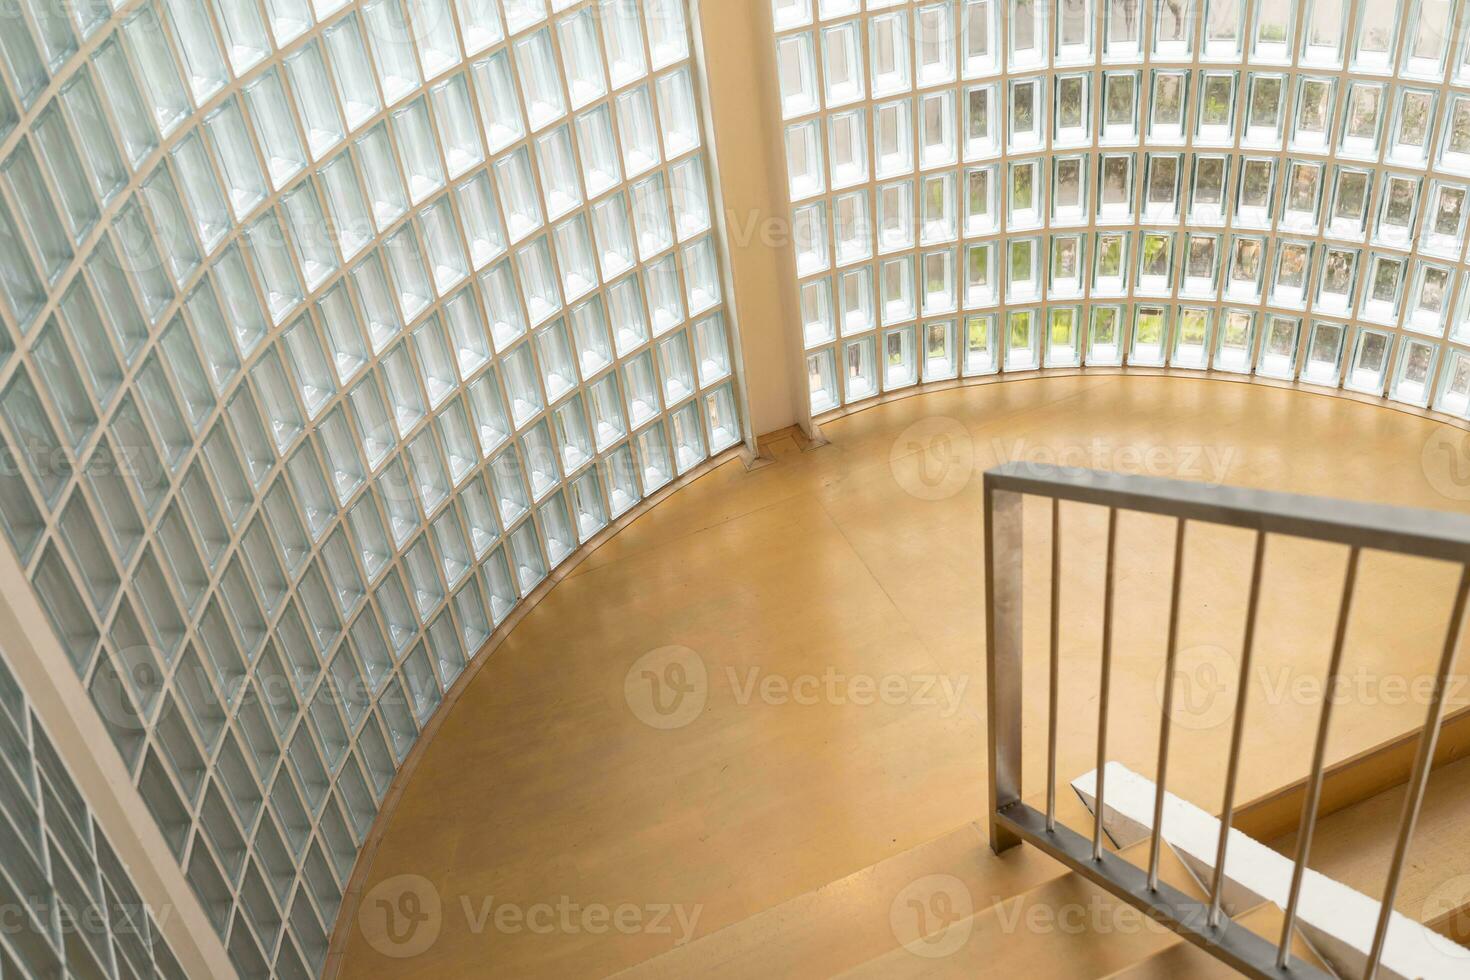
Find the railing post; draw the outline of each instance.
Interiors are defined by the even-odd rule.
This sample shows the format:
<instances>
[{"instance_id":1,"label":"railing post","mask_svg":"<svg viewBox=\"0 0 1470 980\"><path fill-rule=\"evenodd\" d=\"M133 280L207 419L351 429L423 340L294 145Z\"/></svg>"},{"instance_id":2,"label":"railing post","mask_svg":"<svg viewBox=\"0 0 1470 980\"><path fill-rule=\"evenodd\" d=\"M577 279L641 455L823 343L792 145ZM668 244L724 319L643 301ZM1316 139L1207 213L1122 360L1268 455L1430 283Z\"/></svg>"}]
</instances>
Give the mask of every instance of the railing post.
<instances>
[{"instance_id":1,"label":"railing post","mask_svg":"<svg viewBox=\"0 0 1470 980\"><path fill-rule=\"evenodd\" d=\"M1022 753L1022 510L1022 496L1015 492L992 490L987 477L984 493L987 653L986 658L989 767L990 843L998 854L1022 842L1020 837L996 822L998 810L1021 799Z\"/></svg>"}]
</instances>

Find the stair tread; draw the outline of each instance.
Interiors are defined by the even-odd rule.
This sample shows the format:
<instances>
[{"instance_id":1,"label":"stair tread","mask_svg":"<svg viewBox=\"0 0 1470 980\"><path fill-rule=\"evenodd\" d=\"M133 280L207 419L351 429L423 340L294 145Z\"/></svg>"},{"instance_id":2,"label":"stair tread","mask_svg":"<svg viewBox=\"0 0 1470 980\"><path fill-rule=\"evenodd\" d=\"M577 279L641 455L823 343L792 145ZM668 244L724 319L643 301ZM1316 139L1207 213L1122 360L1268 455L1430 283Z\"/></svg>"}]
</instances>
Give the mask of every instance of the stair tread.
<instances>
[{"instance_id":1,"label":"stair tread","mask_svg":"<svg viewBox=\"0 0 1470 980\"><path fill-rule=\"evenodd\" d=\"M1181 939L1166 948L1142 960L1108 976L1105 980L1177 980L1183 976L1193 980L1238 980L1239 975L1235 970L1191 943Z\"/></svg>"},{"instance_id":2,"label":"stair tread","mask_svg":"<svg viewBox=\"0 0 1470 980\"><path fill-rule=\"evenodd\" d=\"M985 826L972 823L807 893L616 974L620 978L788 976L830 976L892 950L899 945L892 916L901 896L916 883L932 881L941 889L967 895L972 905L996 902L1068 873L1062 865L1034 848L1018 847L998 856L990 850Z\"/></svg>"},{"instance_id":3,"label":"stair tread","mask_svg":"<svg viewBox=\"0 0 1470 980\"><path fill-rule=\"evenodd\" d=\"M907 978L1011 978L1017 976L1062 979L1111 976L1181 941L1172 931L1074 873L1069 873L991 907L929 938L933 941L911 943L841 974L844 980Z\"/></svg>"},{"instance_id":4,"label":"stair tread","mask_svg":"<svg viewBox=\"0 0 1470 980\"><path fill-rule=\"evenodd\" d=\"M1436 769L1432 774L1394 907L1413 920L1430 923L1445 911L1444 899L1462 904L1470 901L1470 827L1463 818L1470 806L1470 757ZM1404 790L1402 784L1319 819L1313 839L1310 866L1346 885L1373 897L1381 895L1402 817ZM1272 848L1290 857L1295 855L1297 834L1292 833L1269 843Z\"/></svg>"}]
</instances>

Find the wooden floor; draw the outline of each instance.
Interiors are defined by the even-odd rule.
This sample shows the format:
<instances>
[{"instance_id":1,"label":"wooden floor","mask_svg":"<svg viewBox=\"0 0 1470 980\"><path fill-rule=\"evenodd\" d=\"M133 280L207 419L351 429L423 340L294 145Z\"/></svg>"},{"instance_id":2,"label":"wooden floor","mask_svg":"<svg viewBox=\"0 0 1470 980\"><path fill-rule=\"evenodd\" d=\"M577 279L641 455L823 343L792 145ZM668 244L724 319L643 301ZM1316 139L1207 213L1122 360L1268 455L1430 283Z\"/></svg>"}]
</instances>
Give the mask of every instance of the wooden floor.
<instances>
[{"instance_id":1,"label":"wooden floor","mask_svg":"<svg viewBox=\"0 0 1470 980\"><path fill-rule=\"evenodd\" d=\"M790 439L775 443L776 464L751 472L731 462L676 494L599 549L521 623L473 679L411 777L371 867L365 903L343 905L350 929L342 977L605 976L836 881L980 818L986 796L980 472L993 463L1019 457L1444 509L1470 510L1426 419L1324 396L1202 379L1072 376L945 391L894 402L827 425L831 445L803 454ZM1268 551L1261 633L1242 776L1242 801L1305 774L1345 554L1340 549L1273 542ZM1437 658L1454 583L1453 569L1370 556L1364 562L1332 757L1343 758L1420 724L1423 708L1413 683ZM1185 583L1184 654L1171 789L1209 809L1218 808L1252 539L1246 533L1192 531ZM1155 518L1122 520L1112 757L1152 774L1173 527ZM1093 508L1064 508L1062 779L1094 766L1103 514ZM1046 510L1027 507L1028 563L1027 794L1044 791ZM432 939L401 947L384 938L415 916L431 916Z\"/></svg>"}]
</instances>

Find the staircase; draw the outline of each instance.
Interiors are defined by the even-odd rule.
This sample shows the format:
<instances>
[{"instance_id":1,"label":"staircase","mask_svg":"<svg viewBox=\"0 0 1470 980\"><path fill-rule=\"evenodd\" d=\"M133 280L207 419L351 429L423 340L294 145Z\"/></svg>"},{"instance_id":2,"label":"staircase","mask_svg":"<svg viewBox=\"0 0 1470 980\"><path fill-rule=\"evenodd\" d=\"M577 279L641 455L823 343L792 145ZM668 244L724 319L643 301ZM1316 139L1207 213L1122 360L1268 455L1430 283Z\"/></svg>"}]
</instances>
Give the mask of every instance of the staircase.
<instances>
[{"instance_id":1,"label":"staircase","mask_svg":"<svg viewBox=\"0 0 1470 980\"><path fill-rule=\"evenodd\" d=\"M989 847L983 823L973 823L616 974L619 979L650 978L844 977L852 980L918 978L1102 980L1210 980L1239 976L1233 970L1032 847L1015 848L998 857ZM1463 817L1470 802L1470 761L1446 764L1435 772L1427 795L1419 847L1401 885L1399 911L1445 935L1463 939L1463 925L1470 921L1470 877L1457 895L1447 898L1444 883L1470 874L1470 834ZM1402 799L1402 786L1370 795L1320 819L1314 846L1314 869L1370 895L1381 882ZM1281 931L1282 909L1265 901L1235 910L1234 921L1274 941ZM1198 901L1208 900L1197 878L1169 848L1163 848L1160 877ZM1067 790L1058 799L1058 821L1074 827L1090 825L1091 813L1076 794ZM1297 958L1331 975L1333 969L1299 936L1294 947ZM1149 841L1145 839L1114 852L1142 869L1147 866ZM1295 839L1290 834L1267 843L1290 857ZM1469 950L1463 976L1470 977ZM1438 891L1443 901L1426 903Z\"/></svg>"}]
</instances>

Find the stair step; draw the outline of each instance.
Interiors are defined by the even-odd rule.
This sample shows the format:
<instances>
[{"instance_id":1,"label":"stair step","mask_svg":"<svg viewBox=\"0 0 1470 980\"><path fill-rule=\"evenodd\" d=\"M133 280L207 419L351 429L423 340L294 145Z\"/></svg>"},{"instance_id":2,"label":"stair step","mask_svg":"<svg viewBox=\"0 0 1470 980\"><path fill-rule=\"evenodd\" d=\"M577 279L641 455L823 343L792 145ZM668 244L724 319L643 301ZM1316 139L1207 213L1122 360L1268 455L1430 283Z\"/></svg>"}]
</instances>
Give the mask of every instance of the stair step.
<instances>
[{"instance_id":1,"label":"stair step","mask_svg":"<svg viewBox=\"0 0 1470 980\"><path fill-rule=\"evenodd\" d=\"M1251 911L1235 917L1234 921L1260 936L1278 944L1285 922L1285 911L1273 903L1264 903ZM1292 948L1294 962L1301 961L1329 973L1333 970L1310 945L1299 929L1294 934Z\"/></svg>"},{"instance_id":2,"label":"stair step","mask_svg":"<svg viewBox=\"0 0 1470 980\"><path fill-rule=\"evenodd\" d=\"M1192 980L1239 980L1240 974L1233 969L1190 942L1180 939L1170 946L1138 962L1106 976L1105 980L1178 980L1183 977Z\"/></svg>"},{"instance_id":3,"label":"stair step","mask_svg":"<svg viewBox=\"0 0 1470 980\"><path fill-rule=\"evenodd\" d=\"M1075 980L1112 975L1168 949L1180 941L1174 933L1073 872L1066 874L990 907L929 937L899 948L841 974L845 980L900 980L907 978L1026 978L1030 980Z\"/></svg>"},{"instance_id":4,"label":"stair step","mask_svg":"<svg viewBox=\"0 0 1470 980\"><path fill-rule=\"evenodd\" d=\"M1454 940L1464 941L1470 920L1470 826L1464 816L1470 809L1470 759L1463 759L1433 771L1395 904L1398 910ZM1319 819L1313 839L1310 865L1346 885L1371 896L1381 894L1403 813L1404 791L1402 784ZM1270 847L1289 857L1295 857L1297 835L1292 833L1272 841Z\"/></svg>"},{"instance_id":5,"label":"stair step","mask_svg":"<svg viewBox=\"0 0 1470 980\"><path fill-rule=\"evenodd\" d=\"M1379 918L1379 902L1310 867L1303 876L1298 911L1299 928L1325 960L1350 973L1361 971ZM1293 877L1292 860L1235 829L1231 829L1223 898L1226 909L1238 916L1267 900L1284 907ZM1433 933L1416 920L1395 911L1391 918L1379 974L1385 978L1463 978L1470 952ZM1157 790L1153 782L1115 762L1107 763L1107 796L1105 814L1110 833L1124 842L1146 840L1153 822ZM1165 837L1202 879L1213 879L1221 824L1218 818L1166 791L1163 809ZM1098 774L1095 770L1075 779L1073 784L1088 801L1095 795Z\"/></svg>"},{"instance_id":6,"label":"stair step","mask_svg":"<svg viewBox=\"0 0 1470 980\"><path fill-rule=\"evenodd\" d=\"M909 901L944 903L961 910L995 902L1068 874L1064 867L1034 848L1016 848L999 857L990 850L986 827L972 822L931 841L620 972L617 978L725 978L761 976L830 976L896 949L904 932Z\"/></svg>"}]
</instances>

